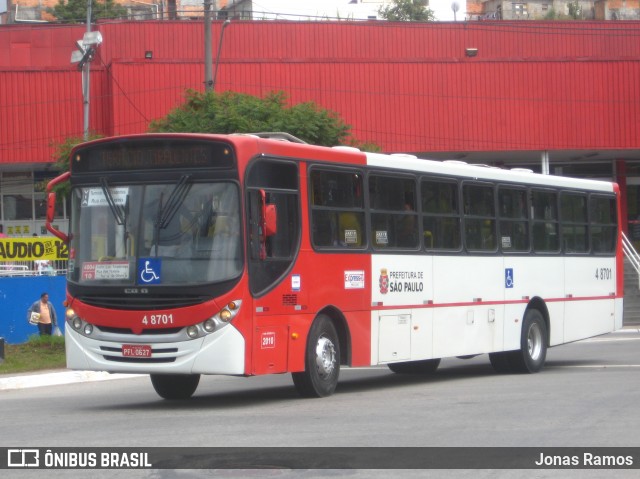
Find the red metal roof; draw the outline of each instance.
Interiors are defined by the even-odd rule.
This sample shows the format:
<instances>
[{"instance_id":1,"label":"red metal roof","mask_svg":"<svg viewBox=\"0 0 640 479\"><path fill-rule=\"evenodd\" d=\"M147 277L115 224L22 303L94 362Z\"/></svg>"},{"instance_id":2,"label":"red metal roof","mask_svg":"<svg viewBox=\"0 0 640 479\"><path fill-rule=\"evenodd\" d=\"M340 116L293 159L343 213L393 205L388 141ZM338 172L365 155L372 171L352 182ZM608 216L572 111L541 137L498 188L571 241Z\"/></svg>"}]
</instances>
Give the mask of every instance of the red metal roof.
<instances>
[{"instance_id":1,"label":"red metal roof","mask_svg":"<svg viewBox=\"0 0 640 479\"><path fill-rule=\"evenodd\" d=\"M232 22L225 30L216 86L217 91L232 90L261 95L274 90L286 90L292 102L311 101L339 113L359 140L374 141L386 151L433 151L599 149L640 149L640 94L640 22L459 22L455 23L323 22ZM98 24L104 40L92 65L91 102L91 128L109 135L145 132L150 120L163 116L180 103L186 88L204 89L203 22L165 21ZM81 74L68 62L76 40L82 38L84 27L34 26L19 25L0 29L0 163L51 161L52 144L82 133ZM221 22L214 23L213 52L217 52ZM466 48L477 48L477 56L467 57ZM144 60L146 50L153 52L153 60Z\"/></svg>"}]
</instances>

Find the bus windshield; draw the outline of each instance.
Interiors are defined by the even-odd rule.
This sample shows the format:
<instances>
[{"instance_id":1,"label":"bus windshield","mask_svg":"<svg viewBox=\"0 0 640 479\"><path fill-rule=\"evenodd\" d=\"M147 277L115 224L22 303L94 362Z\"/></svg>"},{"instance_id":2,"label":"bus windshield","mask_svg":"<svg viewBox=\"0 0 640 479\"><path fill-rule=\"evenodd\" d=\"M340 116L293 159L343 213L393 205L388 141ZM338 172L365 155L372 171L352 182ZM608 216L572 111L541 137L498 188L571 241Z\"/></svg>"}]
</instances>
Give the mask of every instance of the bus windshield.
<instances>
[{"instance_id":1,"label":"bus windshield","mask_svg":"<svg viewBox=\"0 0 640 479\"><path fill-rule=\"evenodd\" d=\"M237 184L227 181L196 183L186 174L175 183L149 184L111 185L103 178L100 185L76 187L71 196L70 252L72 250L68 279L79 284L131 285L168 285L213 283L230 280L238 276L242 268L242 255L240 229L239 196Z\"/></svg>"}]
</instances>

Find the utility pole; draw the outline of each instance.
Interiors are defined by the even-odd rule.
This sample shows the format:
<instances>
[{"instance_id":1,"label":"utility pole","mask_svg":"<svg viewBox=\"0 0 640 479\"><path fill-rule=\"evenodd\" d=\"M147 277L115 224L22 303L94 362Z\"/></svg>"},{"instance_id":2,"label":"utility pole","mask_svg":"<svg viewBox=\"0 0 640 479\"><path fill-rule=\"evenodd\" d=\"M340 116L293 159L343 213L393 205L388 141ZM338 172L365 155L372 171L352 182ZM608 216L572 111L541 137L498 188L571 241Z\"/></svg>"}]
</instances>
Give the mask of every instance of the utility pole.
<instances>
[{"instance_id":1,"label":"utility pole","mask_svg":"<svg viewBox=\"0 0 640 479\"><path fill-rule=\"evenodd\" d=\"M86 61L83 66L83 114L84 120L83 137L86 142L89 138L89 125L90 103L90 61ZM87 33L91 33L92 0L87 0L87 8L86 29Z\"/></svg>"},{"instance_id":2,"label":"utility pole","mask_svg":"<svg viewBox=\"0 0 640 479\"><path fill-rule=\"evenodd\" d=\"M212 0L204 0L204 51L205 59L204 57L205 65L205 91L208 92L213 90L212 55L212 38L211 27L212 19L211 8Z\"/></svg>"}]
</instances>

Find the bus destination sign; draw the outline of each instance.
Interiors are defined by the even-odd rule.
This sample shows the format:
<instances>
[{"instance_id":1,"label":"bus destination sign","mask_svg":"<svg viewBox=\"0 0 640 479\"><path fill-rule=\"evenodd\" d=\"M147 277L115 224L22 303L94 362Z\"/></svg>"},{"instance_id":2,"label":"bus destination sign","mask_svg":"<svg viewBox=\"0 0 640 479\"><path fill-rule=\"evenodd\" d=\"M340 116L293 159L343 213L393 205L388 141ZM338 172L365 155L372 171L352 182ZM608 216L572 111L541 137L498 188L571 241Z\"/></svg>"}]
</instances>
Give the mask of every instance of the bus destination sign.
<instances>
[{"instance_id":1,"label":"bus destination sign","mask_svg":"<svg viewBox=\"0 0 640 479\"><path fill-rule=\"evenodd\" d=\"M76 173L87 173L109 171L121 171L198 168L231 168L234 164L234 157L232 149L229 145L217 142L187 141L147 140L145 141L124 141L120 143L98 144L76 151L72 159L71 168Z\"/></svg>"}]
</instances>

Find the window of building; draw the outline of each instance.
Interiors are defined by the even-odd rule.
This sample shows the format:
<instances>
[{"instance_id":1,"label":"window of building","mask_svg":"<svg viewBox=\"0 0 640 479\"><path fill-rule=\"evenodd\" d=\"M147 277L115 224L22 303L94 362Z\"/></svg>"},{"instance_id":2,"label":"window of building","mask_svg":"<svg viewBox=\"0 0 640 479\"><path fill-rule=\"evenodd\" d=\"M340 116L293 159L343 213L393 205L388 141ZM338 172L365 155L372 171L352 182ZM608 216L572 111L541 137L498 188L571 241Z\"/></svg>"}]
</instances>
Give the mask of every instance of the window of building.
<instances>
[{"instance_id":1,"label":"window of building","mask_svg":"<svg viewBox=\"0 0 640 479\"><path fill-rule=\"evenodd\" d=\"M512 10L515 17L526 17L528 13L527 10L527 4L523 3L512 3Z\"/></svg>"}]
</instances>

